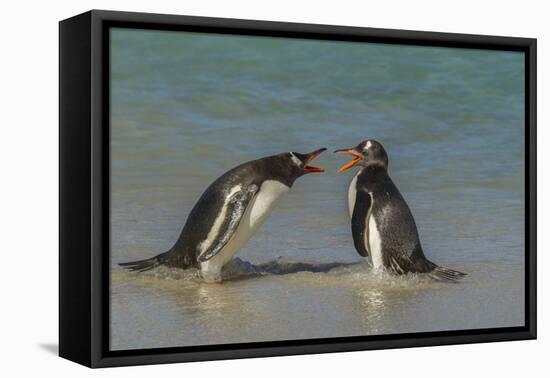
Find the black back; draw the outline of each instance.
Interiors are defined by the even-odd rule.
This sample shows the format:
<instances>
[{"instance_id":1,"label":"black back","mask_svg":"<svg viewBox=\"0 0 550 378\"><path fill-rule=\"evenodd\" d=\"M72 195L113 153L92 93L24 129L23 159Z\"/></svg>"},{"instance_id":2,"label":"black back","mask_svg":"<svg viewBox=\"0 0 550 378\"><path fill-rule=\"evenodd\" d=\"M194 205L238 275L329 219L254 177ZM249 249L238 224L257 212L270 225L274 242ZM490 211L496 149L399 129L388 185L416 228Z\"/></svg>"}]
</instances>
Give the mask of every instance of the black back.
<instances>
[{"instance_id":1,"label":"black back","mask_svg":"<svg viewBox=\"0 0 550 378\"><path fill-rule=\"evenodd\" d=\"M213 182L204 192L191 211L176 243L168 252L162 255L162 262L168 265L181 267L193 265L197 265L197 247L207 236L225 201L225 196L234 186L239 185L246 187L253 185L260 187L264 181L271 180L278 181L291 188L295 180L303 174L303 170L298 167L292 162L290 152L277 155L251 161L242 164L228 171Z\"/></svg>"},{"instance_id":2,"label":"black back","mask_svg":"<svg viewBox=\"0 0 550 378\"><path fill-rule=\"evenodd\" d=\"M356 184L357 198L362 193L369 193L372 200L370 215L375 217L377 228L381 236L383 258L385 267L392 267L395 263L405 272L423 272L431 270L422 250L416 225L412 214L406 202L388 174L384 165L374 164L365 167L358 176ZM360 205L356 201L356 206Z\"/></svg>"}]
</instances>

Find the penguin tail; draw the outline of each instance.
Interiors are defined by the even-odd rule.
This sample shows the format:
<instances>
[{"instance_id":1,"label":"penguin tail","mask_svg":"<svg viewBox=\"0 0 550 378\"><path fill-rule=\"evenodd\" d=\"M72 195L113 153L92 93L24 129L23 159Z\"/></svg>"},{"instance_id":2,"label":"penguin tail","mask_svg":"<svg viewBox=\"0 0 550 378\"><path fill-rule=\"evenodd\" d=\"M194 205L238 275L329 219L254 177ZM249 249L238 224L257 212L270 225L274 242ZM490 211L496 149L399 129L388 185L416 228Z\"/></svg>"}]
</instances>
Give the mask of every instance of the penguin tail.
<instances>
[{"instance_id":1,"label":"penguin tail","mask_svg":"<svg viewBox=\"0 0 550 378\"><path fill-rule=\"evenodd\" d=\"M431 278L438 281L455 282L465 277L467 274L462 272L443 267L438 266L436 265L428 274Z\"/></svg>"},{"instance_id":2,"label":"penguin tail","mask_svg":"<svg viewBox=\"0 0 550 378\"><path fill-rule=\"evenodd\" d=\"M147 259L128 262L123 263L119 263L118 265L129 271L141 273L142 272L150 270L162 264L165 259L165 255L169 252L165 252L158 255L154 257Z\"/></svg>"}]
</instances>

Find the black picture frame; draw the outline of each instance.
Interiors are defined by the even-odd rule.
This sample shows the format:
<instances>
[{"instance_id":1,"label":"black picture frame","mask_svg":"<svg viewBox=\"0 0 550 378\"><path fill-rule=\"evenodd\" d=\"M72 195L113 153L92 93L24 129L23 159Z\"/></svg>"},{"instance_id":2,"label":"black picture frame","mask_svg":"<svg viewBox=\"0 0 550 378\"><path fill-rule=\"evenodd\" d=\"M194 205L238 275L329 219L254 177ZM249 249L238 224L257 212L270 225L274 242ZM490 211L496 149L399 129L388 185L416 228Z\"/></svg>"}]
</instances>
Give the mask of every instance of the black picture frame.
<instances>
[{"instance_id":1,"label":"black picture frame","mask_svg":"<svg viewBox=\"0 0 550 378\"><path fill-rule=\"evenodd\" d=\"M59 356L90 367L100 367L256 357L457 344L536 339L536 39L335 26L122 12L94 10L62 21L59 25L59 98L60 155L59 293ZM523 52L525 57L525 183L526 187L525 220L525 326L519 327L336 338L237 344L181 347L124 351L110 351L108 347L109 335L109 273L108 264L109 242L109 49L108 30L112 27L167 30L334 40L513 51Z\"/></svg>"}]
</instances>

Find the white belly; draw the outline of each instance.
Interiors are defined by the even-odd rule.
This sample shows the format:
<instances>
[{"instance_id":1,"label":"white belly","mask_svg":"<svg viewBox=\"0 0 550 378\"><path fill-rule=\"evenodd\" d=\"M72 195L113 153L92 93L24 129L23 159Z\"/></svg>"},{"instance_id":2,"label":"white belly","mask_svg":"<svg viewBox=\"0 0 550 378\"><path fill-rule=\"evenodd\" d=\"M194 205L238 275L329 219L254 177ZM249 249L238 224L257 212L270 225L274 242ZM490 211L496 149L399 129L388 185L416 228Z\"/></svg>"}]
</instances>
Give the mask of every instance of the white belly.
<instances>
[{"instance_id":1,"label":"white belly","mask_svg":"<svg viewBox=\"0 0 550 378\"><path fill-rule=\"evenodd\" d=\"M238 227L234 234L224 248L215 256L205 262L201 263L201 274L206 281L210 280L215 281L219 280L222 267L235 255L254 234L267 218L283 194L289 191L289 187L277 181L273 181L269 180L264 182L257 193L248 206Z\"/></svg>"},{"instance_id":2,"label":"white belly","mask_svg":"<svg viewBox=\"0 0 550 378\"><path fill-rule=\"evenodd\" d=\"M373 266L376 270L383 267L382 251L382 243L379 231L378 231L375 220L373 216L369 214L368 217L368 226L366 236L370 254Z\"/></svg>"}]
</instances>

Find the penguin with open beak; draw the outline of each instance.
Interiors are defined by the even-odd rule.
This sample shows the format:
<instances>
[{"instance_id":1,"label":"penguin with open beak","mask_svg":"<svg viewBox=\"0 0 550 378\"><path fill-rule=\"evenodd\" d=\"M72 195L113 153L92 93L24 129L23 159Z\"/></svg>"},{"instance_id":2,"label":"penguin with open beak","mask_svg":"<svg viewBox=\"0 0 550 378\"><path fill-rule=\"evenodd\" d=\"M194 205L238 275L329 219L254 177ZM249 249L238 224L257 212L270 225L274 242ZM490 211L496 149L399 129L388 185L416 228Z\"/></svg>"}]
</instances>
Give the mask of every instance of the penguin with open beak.
<instances>
[{"instance_id":1,"label":"penguin with open beak","mask_svg":"<svg viewBox=\"0 0 550 378\"><path fill-rule=\"evenodd\" d=\"M203 279L208 282L221 282L221 269L242 247L254 234L269 215L282 195L289 191L296 179L306 174L324 172L322 168L312 166L311 162L327 149L323 148L309 153L287 152L247 162L228 171L212 183L204 192L189 214L179 238L171 249L152 258L118 264L129 270L142 272L153 268L161 264L178 268L198 267Z\"/></svg>"},{"instance_id":2,"label":"penguin with open beak","mask_svg":"<svg viewBox=\"0 0 550 378\"><path fill-rule=\"evenodd\" d=\"M449 281L455 281L467 275L461 272L439 266L427 259L424 254L421 246L417 229L413 216L406 202L388 174L388 156L382 144L374 140L365 140L353 148L337 149L334 153L352 155L352 161L340 168L338 172L343 172L355 166L362 167L354 177L348 191L348 201L354 245L358 253L365 257L370 256L374 269L384 269L396 274L425 273L436 280Z\"/></svg>"}]
</instances>

